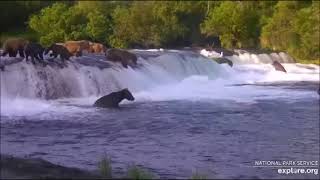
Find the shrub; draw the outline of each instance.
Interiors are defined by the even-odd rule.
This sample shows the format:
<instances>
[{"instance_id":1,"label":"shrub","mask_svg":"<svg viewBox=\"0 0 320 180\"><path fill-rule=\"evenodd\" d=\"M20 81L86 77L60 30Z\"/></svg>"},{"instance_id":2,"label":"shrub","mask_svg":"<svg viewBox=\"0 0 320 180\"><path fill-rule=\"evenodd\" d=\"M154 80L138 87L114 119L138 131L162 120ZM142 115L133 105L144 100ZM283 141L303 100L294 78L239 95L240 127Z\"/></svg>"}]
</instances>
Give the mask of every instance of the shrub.
<instances>
[{"instance_id":1,"label":"shrub","mask_svg":"<svg viewBox=\"0 0 320 180\"><path fill-rule=\"evenodd\" d=\"M201 179L204 180L209 178L206 176L206 175L198 173L199 172L196 172L192 174L191 179L195 180L196 179Z\"/></svg>"},{"instance_id":2,"label":"shrub","mask_svg":"<svg viewBox=\"0 0 320 180\"><path fill-rule=\"evenodd\" d=\"M151 179L153 178L152 174L151 174L148 172L143 170L137 166L136 165L132 165L128 168L127 173L127 177L125 178L133 179L137 179L135 180L142 179Z\"/></svg>"},{"instance_id":3,"label":"shrub","mask_svg":"<svg viewBox=\"0 0 320 180\"><path fill-rule=\"evenodd\" d=\"M111 159L109 157L105 156L98 164L98 166L100 173L103 177L104 178L112 178L112 172Z\"/></svg>"}]
</instances>

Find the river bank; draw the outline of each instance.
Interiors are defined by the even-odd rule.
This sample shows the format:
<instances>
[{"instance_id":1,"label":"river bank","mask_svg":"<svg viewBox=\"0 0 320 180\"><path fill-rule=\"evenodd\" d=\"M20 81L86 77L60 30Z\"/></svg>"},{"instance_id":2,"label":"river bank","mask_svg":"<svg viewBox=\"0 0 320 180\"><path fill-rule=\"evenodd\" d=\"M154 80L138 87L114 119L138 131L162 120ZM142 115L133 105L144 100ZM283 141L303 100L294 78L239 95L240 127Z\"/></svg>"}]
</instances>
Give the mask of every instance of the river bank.
<instances>
[{"instance_id":1,"label":"river bank","mask_svg":"<svg viewBox=\"0 0 320 180\"><path fill-rule=\"evenodd\" d=\"M45 179L49 178L49 179L53 178L64 179L68 178L77 179L84 179L91 178L91 179L102 178L99 174L76 168L67 167L59 165L54 164L48 161L38 158L21 158L3 154L1 154L1 174L0 178L3 179Z\"/></svg>"}]
</instances>

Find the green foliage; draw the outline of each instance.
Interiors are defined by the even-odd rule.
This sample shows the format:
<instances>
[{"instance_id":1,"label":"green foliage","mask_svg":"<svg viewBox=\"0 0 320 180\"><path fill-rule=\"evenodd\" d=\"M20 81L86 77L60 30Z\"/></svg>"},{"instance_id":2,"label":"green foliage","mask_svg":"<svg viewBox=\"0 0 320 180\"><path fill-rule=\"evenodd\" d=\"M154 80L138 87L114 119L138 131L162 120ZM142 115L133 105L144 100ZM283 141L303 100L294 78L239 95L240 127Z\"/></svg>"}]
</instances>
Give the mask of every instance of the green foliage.
<instances>
[{"instance_id":1,"label":"green foliage","mask_svg":"<svg viewBox=\"0 0 320 180\"><path fill-rule=\"evenodd\" d=\"M93 11L88 14L88 18L89 20L87 24L86 30L90 38L95 41L101 41L106 42L106 41L108 38L108 36L111 32L110 22L108 22L108 19L102 14L98 11Z\"/></svg>"},{"instance_id":2,"label":"green foliage","mask_svg":"<svg viewBox=\"0 0 320 180\"><path fill-rule=\"evenodd\" d=\"M130 2L128 1L96 1L90 0L92 1L78 1L76 5L83 13L88 14L91 12L96 11L100 12L101 13L105 16L107 17L111 15L113 11L117 6L126 7L128 6Z\"/></svg>"},{"instance_id":3,"label":"green foliage","mask_svg":"<svg viewBox=\"0 0 320 180\"><path fill-rule=\"evenodd\" d=\"M297 48L292 50L292 52L298 59L305 58L315 59L320 57L320 6L320 2L318 1L313 1L311 6L304 8L303 8L298 12L296 17L293 23L293 31L297 34L298 38L298 43L296 46Z\"/></svg>"},{"instance_id":4,"label":"green foliage","mask_svg":"<svg viewBox=\"0 0 320 180\"><path fill-rule=\"evenodd\" d=\"M172 48L196 44L211 43L214 38L219 37L224 48L261 48L279 51L286 51L297 59L319 59L319 35L320 29L319 24L320 12L319 1L149 1L143 2L137 1L10 1L2 1L0 5L0 24L1 32L22 32L19 36L35 31L37 36L27 37L33 40L40 40L40 43L46 46L55 42L62 42L68 40L77 40L86 39L103 43L120 48L145 47L145 48L166 47ZM9 36L13 33L2 33L0 39Z\"/></svg>"},{"instance_id":5,"label":"green foliage","mask_svg":"<svg viewBox=\"0 0 320 180\"><path fill-rule=\"evenodd\" d=\"M275 12L267 24L263 27L262 31L261 40L262 47L270 48L274 50L284 50L291 47L288 47L288 45L293 46L291 45L295 45L296 38L296 34L292 31L292 24L296 14L295 12L298 10L298 3L294 1L280 1L276 6L276 10Z\"/></svg>"},{"instance_id":6,"label":"green foliage","mask_svg":"<svg viewBox=\"0 0 320 180\"><path fill-rule=\"evenodd\" d=\"M241 2L237 2L225 1L220 4L220 6L212 10L204 22L201 27L202 32L208 36L214 35L220 37L221 42L224 47L231 48L244 48L253 47L257 46L256 40L259 35L259 16L255 7L255 2L247 2L243 1Z\"/></svg>"},{"instance_id":7,"label":"green foliage","mask_svg":"<svg viewBox=\"0 0 320 180\"><path fill-rule=\"evenodd\" d=\"M260 18L259 22L260 20L260 28L267 24L274 12L275 7L277 3L278 2L273 0L271 1L261 1L257 2L257 7L259 10Z\"/></svg>"},{"instance_id":8,"label":"green foliage","mask_svg":"<svg viewBox=\"0 0 320 180\"><path fill-rule=\"evenodd\" d=\"M55 42L59 42L64 41L65 37L66 26L65 21L66 15L68 10L68 6L62 3L57 3L49 7L42 9L39 15L34 15L30 18L29 23L30 28L34 30L39 33L41 37L40 39L40 43L47 46Z\"/></svg>"},{"instance_id":9,"label":"green foliage","mask_svg":"<svg viewBox=\"0 0 320 180\"><path fill-rule=\"evenodd\" d=\"M103 178L112 178L112 172L111 159L108 157L104 157L98 164L98 166L100 173L101 174Z\"/></svg>"},{"instance_id":10,"label":"green foliage","mask_svg":"<svg viewBox=\"0 0 320 180\"><path fill-rule=\"evenodd\" d=\"M114 11L112 15L113 20L115 25L114 24L113 31L114 31L109 40L109 43L114 47L123 48L127 48L132 40L131 34L132 32L127 29L131 29L134 27L130 27L130 19L128 19L130 11L126 8L121 7L117 7Z\"/></svg>"},{"instance_id":11,"label":"green foliage","mask_svg":"<svg viewBox=\"0 0 320 180\"><path fill-rule=\"evenodd\" d=\"M261 37L261 43L262 47L277 50L287 51L290 54L296 58L301 59L315 59L319 58L320 54L319 50L320 48L319 43L320 35L319 37L320 30L319 26L320 22L319 19L320 17L319 2L313 1L311 5L304 2L292 1L280 1L276 6L276 10L273 15L265 26L263 27Z\"/></svg>"},{"instance_id":12,"label":"green foliage","mask_svg":"<svg viewBox=\"0 0 320 180\"><path fill-rule=\"evenodd\" d=\"M114 23L114 29L113 34L111 38L111 45L117 47L126 47L137 44L146 47L158 47L167 45L174 42L178 37L183 36L185 29L183 24L179 23L178 18L170 2L157 2L149 1L147 2L134 2L130 8L124 8L122 7L116 8L112 16Z\"/></svg>"},{"instance_id":13,"label":"green foliage","mask_svg":"<svg viewBox=\"0 0 320 180\"><path fill-rule=\"evenodd\" d=\"M151 174L148 172L143 170L137 166L133 165L129 167L127 171L127 176L126 178L139 180L140 179L151 179L153 178L152 174Z\"/></svg>"},{"instance_id":14,"label":"green foliage","mask_svg":"<svg viewBox=\"0 0 320 180\"><path fill-rule=\"evenodd\" d=\"M77 5L76 6L79 11L81 11L82 14L86 14L88 20L87 24L86 29L87 34L91 40L96 41L107 44L109 43L108 41L112 32L113 23L112 20L111 15L116 7L122 5L123 3L115 1L79 1Z\"/></svg>"},{"instance_id":15,"label":"green foliage","mask_svg":"<svg viewBox=\"0 0 320 180\"><path fill-rule=\"evenodd\" d=\"M87 6L96 10L89 9L91 8L84 9L83 4L80 4L70 7L63 3L56 3L49 7L45 8L41 10L40 14L34 15L30 18L29 23L30 28L41 34L40 43L47 46L53 43L58 42L70 40L75 40L88 39L105 43L109 36L112 31L110 26L111 24L105 12L102 12L103 9L95 8L98 4L94 0L89 2L82 2L88 4L93 3L93 6Z\"/></svg>"}]
</instances>

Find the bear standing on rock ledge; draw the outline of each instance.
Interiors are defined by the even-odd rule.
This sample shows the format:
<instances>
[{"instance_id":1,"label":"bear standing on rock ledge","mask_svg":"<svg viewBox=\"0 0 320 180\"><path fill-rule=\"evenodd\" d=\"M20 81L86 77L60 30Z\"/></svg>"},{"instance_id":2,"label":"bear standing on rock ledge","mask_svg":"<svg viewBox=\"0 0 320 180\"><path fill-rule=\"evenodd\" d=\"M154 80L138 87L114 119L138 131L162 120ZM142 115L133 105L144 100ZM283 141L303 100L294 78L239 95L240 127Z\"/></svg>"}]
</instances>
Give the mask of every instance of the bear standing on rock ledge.
<instances>
[{"instance_id":1,"label":"bear standing on rock ledge","mask_svg":"<svg viewBox=\"0 0 320 180\"><path fill-rule=\"evenodd\" d=\"M9 57L16 57L17 53L19 53L20 57L25 57L24 54L24 49L25 47L28 43L28 41L22 38L10 38L5 41L3 47L3 52L1 56L7 56L5 55L9 54Z\"/></svg>"},{"instance_id":2,"label":"bear standing on rock ledge","mask_svg":"<svg viewBox=\"0 0 320 180\"><path fill-rule=\"evenodd\" d=\"M44 59L43 56L44 50L45 50L40 44L31 42L27 44L24 49L26 58L26 61L29 61L29 59L27 58L31 57L31 60L33 64L35 64L35 60L33 59L37 59L37 60L45 65Z\"/></svg>"},{"instance_id":3,"label":"bear standing on rock ledge","mask_svg":"<svg viewBox=\"0 0 320 180\"><path fill-rule=\"evenodd\" d=\"M103 53L105 54L107 49L103 44L99 43L90 43L90 52L93 53Z\"/></svg>"},{"instance_id":4,"label":"bear standing on rock ledge","mask_svg":"<svg viewBox=\"0 0 320 180\"><path fill-rule=\"evenodd\" d=\"M64 63L64 60L69 60L69 59L72 55L67 49L67 48L61 45L53 44L45 50L45 54L48 54L50 50L51 52L52 50L52 54L49 56L54 56L52 57L57 58L57 57L59 54L61 59Z\"/></svg>"},{"instance_id":5,"label":"bear standing on rock ledge","mask_svg":"<svg viewBox=\"0 0 320 180\"><path fill-rule=\"evenodd\" d=\"M106 51L106 56L107 60L115 62L119 62L121 63L123 67L127 68L128 66L128 65L132 67L136 65L137 65L137 59L136 55L130 52L120 49L110 48L112 49L108 49L107 53Z\"/></svg>"},{"instance_id":6,"label":"bear standing on rock ledge","mask_svg":"<svg viewBox=\"0 0 320 180\"><path fill-rule=\"evenodd\" d=\"M133 102L134 98L130 91L127 88L117 92L113 92L109 94L98 99L94 104L95 107L113 108L117 108L119 107L119 103L124 99L126 99Z\"/></svg>"},{"instance_id":7,"label":"bear standing on rock ledge","mask_svg":"<svg viewBox=\"0 0 320 180\"><path fill-rule=\"evenodd\" d=\"M82 56L83 51L90 52L90 42L86 40L83 40L79 41L67 41L64 43L64 47L66 47L69 52L75 56Z\"/></svg>"}]
</instances>

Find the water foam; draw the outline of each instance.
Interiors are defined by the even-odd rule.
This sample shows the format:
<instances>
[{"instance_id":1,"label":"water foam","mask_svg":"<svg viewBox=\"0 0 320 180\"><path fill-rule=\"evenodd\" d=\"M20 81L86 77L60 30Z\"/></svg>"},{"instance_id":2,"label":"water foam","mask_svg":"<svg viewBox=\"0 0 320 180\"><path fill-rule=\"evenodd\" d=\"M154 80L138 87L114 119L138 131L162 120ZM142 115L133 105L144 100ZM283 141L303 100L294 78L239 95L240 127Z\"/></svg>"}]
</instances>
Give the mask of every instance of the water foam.
<instances>
[{"instance_id":1,"label":"water foam","mask_svg":"<svg viewBox=\"0 0 320 180\"><path fill-rule=\"evenodd\" d=\"M98 97L123 88L129 88L136 98L136 102L131 102L123 101L123 103L132 103L144 101L160 101L183 100L200 101L227 100L239 102L254 102L260 99L277 99L294 100L298 98L317 98L318 95L313 91L289 90L275 86L239 86L239 84L253 84L269 82L287 82L306 81L319 82L319 76L320 68L316 65L307 65L288 63L283 64L288 73L276 71L270 64L264 63L235 63L232 68L225 64L220 65L209 59L194 53L179 51L155 51L139 51L141 54L146 53L148 56L139 56L138 62L140 68L132 68L124 69L119 65L113 64L112 68L99 69L93 66L86 66L74 63L70 63L68 67L63 69L52 67L36 67L30 64L23 62L11 65L7 67L5 72L1 72L1 115L27 115L53 111L63 113L82 111L94 111L94 108L89 108ZM246 60L239 56L239 58L248 62L252 61L252 57ZM56 100L43 100L47 98ZM262 61L257 55L257 60Z\"/></svg>"}]
</instances>

